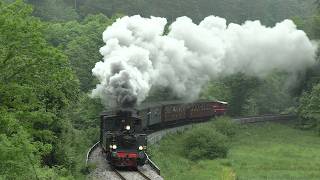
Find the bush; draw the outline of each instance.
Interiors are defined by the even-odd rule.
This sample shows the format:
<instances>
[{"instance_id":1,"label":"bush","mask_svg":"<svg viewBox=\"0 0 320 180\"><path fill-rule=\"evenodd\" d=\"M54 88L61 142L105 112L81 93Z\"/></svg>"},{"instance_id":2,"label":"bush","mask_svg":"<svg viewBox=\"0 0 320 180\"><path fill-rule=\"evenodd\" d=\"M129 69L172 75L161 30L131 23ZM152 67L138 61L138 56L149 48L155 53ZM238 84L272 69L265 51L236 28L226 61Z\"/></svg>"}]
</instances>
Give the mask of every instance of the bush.
<instances>
[{"instance_id":1,"label":"bush","mask_svg":"<svg viewBox=\"0 0 320 180\"><path fill-rule=\"evenodd\" d=\"M188 158L192 160L207 159L223 158L226 157L228 150L228 137L218 132L213 128L210 128L210 126L206 127L197 127L190 131L185 134L184 145L184 152L187 157Z\"/></svg>"},{"instance_id":2,"label":"bush","mask_svg":"<svg viewBox=\"0 0 320 180\"><path fill-rule=\"evenodd\" d=\"M225 117L221 117L223 118L217 118L219 119L215 120L214 125L217 131L224 135L228 136L229 137L233 137L236 133L237 128L237 124L229 118Z\"/></svg>"}]
</instances>

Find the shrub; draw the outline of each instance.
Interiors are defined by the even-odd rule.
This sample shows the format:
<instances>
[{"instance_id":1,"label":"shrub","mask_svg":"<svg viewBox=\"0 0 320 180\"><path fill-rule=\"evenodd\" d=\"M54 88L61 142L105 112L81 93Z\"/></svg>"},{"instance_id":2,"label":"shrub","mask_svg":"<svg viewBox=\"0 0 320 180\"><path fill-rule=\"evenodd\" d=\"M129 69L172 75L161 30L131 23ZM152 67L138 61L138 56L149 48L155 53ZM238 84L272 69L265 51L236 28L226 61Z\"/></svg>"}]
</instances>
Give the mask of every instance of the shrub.
<instances>
[{"instance_id":1,"label":"shrub","mask_svg":"<svg viewBox=\"0 0 320 180\"><path fill-rule=\"evenodd\" d=\"M188 158L192 160L205 159L209 159L222 158L226 157L228 150L228 137L218 132L213 128L210 128L210 126L206 127L198 127L193 129L185 134L184 145L184 152L187 157Z\"/></svg>"},{"instance_id":2,"label":"shrub","mask_svg":"<svg viewBox=\"0 0 320 180\"><path fill-rule=\"evenodd\" d=\"M225 117L221 117L223 118L217 118L219 119L215 120L214 125L217 131L224 135L228 136L229 137L233 137L236 133L237 128L237 124L229 118Z\"/></svg>"}]
</instances>

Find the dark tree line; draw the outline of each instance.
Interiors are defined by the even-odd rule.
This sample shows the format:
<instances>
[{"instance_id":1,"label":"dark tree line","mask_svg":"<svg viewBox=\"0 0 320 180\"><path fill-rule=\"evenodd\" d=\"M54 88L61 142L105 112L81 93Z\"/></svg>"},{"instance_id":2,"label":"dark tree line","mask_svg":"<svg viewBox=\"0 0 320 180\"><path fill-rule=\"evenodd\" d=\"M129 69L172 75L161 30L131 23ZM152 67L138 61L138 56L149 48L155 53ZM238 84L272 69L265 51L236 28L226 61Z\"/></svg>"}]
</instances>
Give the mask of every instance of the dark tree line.
<instances>
[{"instance_id":1,"label":"dark tree line","mask_svg":"<svg viewBox=\"0 0 320 180\"><path fill-rule=\"evenodd\" d=\"M232 22L241 23L247 20L253 20L260 19L264 24L271 25L281 20L295 16L310 16L314 9L314 0L308 0L304 1L298 0L239 0L237 1L231 0L150 0L70 0L26 0L35 6L35 10L34 14L46 20L66 20L82 18L86 17L89 14L97 14L102 13L109 17L110 17L117 13L129 15L139 14L143 16L160 16L165 17L172 21L177 17L182 16L189 16L196 22L198 22L208 15L215 15L223 17Z\"/></svg>"}]
</instances>

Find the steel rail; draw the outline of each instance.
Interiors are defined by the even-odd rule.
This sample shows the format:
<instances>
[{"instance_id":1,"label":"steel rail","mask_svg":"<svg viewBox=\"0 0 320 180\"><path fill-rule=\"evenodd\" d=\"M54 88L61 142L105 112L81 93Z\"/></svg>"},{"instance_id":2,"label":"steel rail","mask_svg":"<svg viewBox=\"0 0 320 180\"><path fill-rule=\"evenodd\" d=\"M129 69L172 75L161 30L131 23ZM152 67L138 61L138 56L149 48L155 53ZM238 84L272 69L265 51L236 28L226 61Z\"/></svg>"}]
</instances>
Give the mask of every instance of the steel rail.
<instances>
[{"instance_id":1,"label":"steel rail","mask_svg":"<svg viewBox=\"0 0 320 180\"><path fill-rule=\"evenodd\" d=\"M146 155L148 163L153 170L159 175L160 175L160 168L151 160L147 154Z\"/></svg>"},{"instance_id":2,"label":"steel rail","mask_svg":"<svg viewBox=\"0 0 320 180\"><path fill-rule=\"evenodd\" d=\"M151 178L150 178L143 173L138 169L137 171L141 176L147 180L151 180Z\"/></svg>"},{"instance_id":3,"label":"steel rail","mask_svg":"<svg viewBox=\"0 0 320 180\"><path fill-rule=\"evenodd\" d=\"M116 168L112 167L113 173L114 171L116 175L122 180L127 180Z\"/></svg>"},{"instance_id":4,"label":"steel rail","mask_svg":"<svg viewBox=\"0 0 320 180\"><path fill-rule=\"evenodd\" d=\"M113 172L115 172L118 177L122 180L127 180L127 178L126 178L115 168L113 168Z\"/></svg>"},{"instance_id":5,"label":"steel rail","mask_svg":"<svg viewBox=\"0 0 320 180\"><path fill-rule=\"evenodd\" d=\"M93 145L88 151L86 157L86 162L85 162L87 167L89 159L91 155L91 154L93 151L94 150L97 148L100 143L100 141L99 141Z\"/></svg>"}]
</instances>

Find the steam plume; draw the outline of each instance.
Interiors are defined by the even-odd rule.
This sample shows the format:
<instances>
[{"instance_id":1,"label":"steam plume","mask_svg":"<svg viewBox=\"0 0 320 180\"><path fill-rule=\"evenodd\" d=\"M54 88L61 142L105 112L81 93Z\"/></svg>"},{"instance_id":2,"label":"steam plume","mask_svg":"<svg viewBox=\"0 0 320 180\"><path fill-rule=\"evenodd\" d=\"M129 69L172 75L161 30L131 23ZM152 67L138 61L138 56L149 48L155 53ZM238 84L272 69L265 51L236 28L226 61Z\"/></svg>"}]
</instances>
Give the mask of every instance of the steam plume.
<instances>
[{"instance_id":1,"label":"steam plume","mask_svg":"<svg viewBox=\"0 0 320 180\"><path fill-rule=\"evenodd\" d=\"M103 34L103 39L106 44L99 51L104 57L102 62L98 62L93 70L93 74L99 79L100 83L92 92L92 96L101 98L104 104L110 106L131 106L141 103L148 95L151 86L161 86L170 87L179 96L191 100L197 98L202 86L210 79L241 72L251 75L262 77L276 69L292 73L300 71L313 64L315 60L316 45L311 42L303 31L297 29L294 23L289 19L270 27L263 26L259 21L248 21L241 25L232 23L227 25L226 20L222 18L213 16L207 17L197 25L189 17L180 17L170 25L168 34L164 36L164 30L168 20L159 17L143 18L138 15L130 17L127 16L119 19L105 30Z\"/></svg>"}]
</instances>

